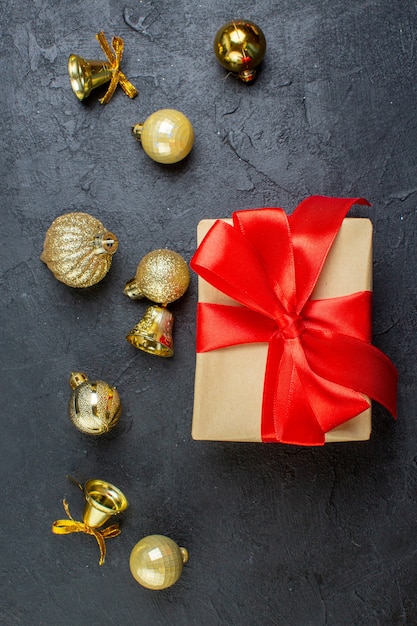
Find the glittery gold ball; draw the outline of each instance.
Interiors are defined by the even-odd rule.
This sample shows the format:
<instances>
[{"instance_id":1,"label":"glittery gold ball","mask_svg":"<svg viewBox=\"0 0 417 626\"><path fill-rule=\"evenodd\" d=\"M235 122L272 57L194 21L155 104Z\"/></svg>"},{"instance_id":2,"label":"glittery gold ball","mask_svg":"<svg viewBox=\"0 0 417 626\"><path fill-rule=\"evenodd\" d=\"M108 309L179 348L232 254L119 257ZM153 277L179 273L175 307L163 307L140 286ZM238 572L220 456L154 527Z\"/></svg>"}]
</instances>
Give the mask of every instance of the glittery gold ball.
<instances>
[{"instance_id":1,"label":"glittery gold ball","mask_svg":"<svg viewBox=\"0 0 417 626\"><path fill-rule=\"evenodd\" d=\"M187 562L188 558L188 551L184 548L180 548L174 541L167 537L160 535L151 535L144 538L137 543L133 549L130 556L130 569L133 576L137 582L148 589L159 590L165 589L176 583L180 577L183 569L183 564Z\"/></svg>"},{"instance_id":2,"label":"glittery gold ball","mask_svg":"<svg viewBox=\"0 0 417 626\"><path fill-rule=\"evenodd\" d=\"M153 302L164 305L174 301L181 297L186 291L189 285L190 279L190 274L188 265L181 255L174 251L167 249L158 249L149 253L143 257L138 266L136 274L135 281L142 294Z\"/></svg>"},{"instance_id":3,"label":"glittery gold ball","mask_svg":"<svg viewBox=\"0 0 417 626\"><path fill-rule=\"evenodd\" d=\"M172 109L162 109L151 114L144 123L136 124L132 129L133 135L140 141L145 152L150 158L157 162L165 164L171 164L179 162L189 154L192 148L194 140L194 131L190 121L182 112Z\"/></svg>"},{"instance_id":4,"label":"glittery gold ball","mask_svg":"<svg viewBox=\"0 0 417 626\"><path fill-rule=\"evenodd\" d=\"M121 400L116 388L101 380L93 381L89 381L87 376L81 372L72 372L70 379L70 384L73 390L69 401L68 408L69 415L72 422L77 429L84 433L94 435L100 435L107 432L116 425L120 418L122 410Z\"/></svg>"}]
</instances>

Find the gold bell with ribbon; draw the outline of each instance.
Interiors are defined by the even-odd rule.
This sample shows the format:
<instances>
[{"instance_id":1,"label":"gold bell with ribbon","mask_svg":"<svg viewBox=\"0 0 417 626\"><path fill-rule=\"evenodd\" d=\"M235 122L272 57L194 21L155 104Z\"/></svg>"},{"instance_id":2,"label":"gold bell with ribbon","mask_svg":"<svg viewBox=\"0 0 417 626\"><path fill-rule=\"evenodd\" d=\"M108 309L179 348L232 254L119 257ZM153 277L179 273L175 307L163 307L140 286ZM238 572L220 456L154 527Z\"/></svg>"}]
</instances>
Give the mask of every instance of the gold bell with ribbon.
<instances>
[{"instance_id":1,"label":"gold bell with ribbon","mask_svg":"<svg viewBox=\"0 0 417 626\"><path fill-rule=\"evenodd\" d=\"M243 82L248 83L254 80L257 71L256 69L264 58L266 50L266 42L264 34L260 27L248 20L232 20L223 25L217 32L215 36L213 45L215 55L220 64L232 73L238 76Z\"/></svg>"},{"instance_id":2,"label":"gold bell with ribbon","mask_svg":"<svg viewBox=\"0 0 417 626\"><path fill-rule=\"evenodd\" d=\"M138 95L138 91L134 86L121 71L120 66L124 48L124 41L119 37L113 37L111 48L102 31L95 36L108 60L87 60L75 54L70 55L68 61L68 71L72 89L77 98L81 101L88 97L93 89L110 82L110 84L104 97L99 100L102 104L107 103L111 98L118 84L131 99Z\"/></svg>"},{"instance_id":3,"label":"gold bell with ribbon","mask_svg":"<svg viewBox=\"0 0 417 626\"><path fill-rule=\"evenodd\" d=\"M138 265L135 277L126 283L124 294L134 300L145 297L157 304L148 307L143 317L126 336L127 341L135 347L148 353L163 357L170 357L174 354L172 333L173 321L173 314L165 307L170 303L180 298L187 290L190 280L189 266L180 254L168 249L157 249L144 256Z\"/></svg>"},{"instance_id":4,"label":"gold bell with ribbon","mask_svg":"<svg viewBox=\"0 0 417 626\"><path fill-rule=\"evenodd\" d=\"M128 502L122 491L110 483L99 479L92 479L86 482L84 488L75 480L69 477L83 492L85 501L82 522L74 520L70 513L68 504L65 498L63 501L63 506L68 518L69 519L58 520L52 523L52 532L55 534L69 534L79 532L91 535L95 537L99 546L100 552L99 566L103 564L105 560L106 550L105 539L117 536L122 532L117 524L113 524L103 528L102 527L110 518L123 512L128 506Z\"/></svg>"}]
</instances>

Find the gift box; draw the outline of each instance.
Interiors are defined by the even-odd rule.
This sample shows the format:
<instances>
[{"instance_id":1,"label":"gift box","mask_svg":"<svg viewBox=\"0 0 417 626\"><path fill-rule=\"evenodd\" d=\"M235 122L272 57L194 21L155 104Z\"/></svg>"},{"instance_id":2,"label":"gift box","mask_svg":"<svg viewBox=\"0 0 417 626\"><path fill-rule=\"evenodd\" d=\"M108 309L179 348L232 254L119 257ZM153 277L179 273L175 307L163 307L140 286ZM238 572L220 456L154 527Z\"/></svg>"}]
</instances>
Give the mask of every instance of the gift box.
<instances>
[{"instance_id":1,"label":"gift box","mask_svg":"<svg viewBox=\"0 0 417 626\"><path fill-rule=\"evenodd\" d=\"M395 416L396 392L396 371L389 359L371 344L372 228L370 220L363 218L344 218L353 203L369 204L363 199L339 199L315 196L307 199L288 217L282 209L258 209L236 212L231 219L202 221L198 226L198 248L190 264L198 274L197 346L192 437L197 440L256 442L278 442L302 445L321 445L326 442L361 441L369 439L371 431L371 397L383 404Z\"/></svg>"}]
</instances>

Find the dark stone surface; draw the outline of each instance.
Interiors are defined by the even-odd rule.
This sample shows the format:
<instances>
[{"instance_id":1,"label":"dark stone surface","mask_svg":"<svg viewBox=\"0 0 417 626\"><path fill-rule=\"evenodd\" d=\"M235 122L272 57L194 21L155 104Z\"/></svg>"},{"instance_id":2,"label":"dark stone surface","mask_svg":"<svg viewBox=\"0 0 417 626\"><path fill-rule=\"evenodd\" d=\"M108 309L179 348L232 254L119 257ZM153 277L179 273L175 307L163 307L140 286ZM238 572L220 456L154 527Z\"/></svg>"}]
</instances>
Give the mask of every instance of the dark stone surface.
<instances>
[{"instance_id":1,"label":"dark stone surface","mask_svg":"<svg viewBox=\"0 0 417 626\"><path fill-rule=\"evenodd\" d=\"M1 470L1 624L249 625L396 625L417 623L417 533L416 250L416 5L411 0L291 0L256 2L148 2L35 0L27 3L0 2L2 87L1 248ZM140 317L144 305L127 300L121 291L143 255L156 247L171 247L190 259L196 247L195 227L202 217L228 217L234 210L263 206L282 206L289 212L309 194L368 197L373 207L356 207L351 215L370 216L374 224L374 342L392 358L400 372L398 423L375 405L371 442L308 449L279 445L204 443L191 440L195 339L196 276L186 296L174 304L176 352L172 360L159 359L133 349L123 338ZM117 234L121 243L110 272L102 283L83 292L57 282L39 259L46 230L57 215L71 210L89 211ZM107 561L100 569L95 539L79 534L62 537L51 534L51 522L64 516L60 500L67 496L74 517L81 518L81 494L65 477L69 473L81 480L102 477L121 487L132 503L122 520L122 536L109 541ZM96 92L82 105L70 90L66 66L70 52L94 59L103 57L94 35L102 28L110 39L115 33L125 39L124 71L140 90L139 97L131 102L119 88L109 105L101 106ZM120 425L106 437L94 439L77 432L67 418L68 377L74 368L117 385L125 406ZM249 87L225 73L212 54L213 35L225 21L243 16L263 27L269 49L257 82ZM178 108L191 118L197 138L187 161L170 168L152 162L130 135L130 126L163 107ZM150 533L164 533L188 548L191 557L178 584L162 593L145 590L134 582L128 567L129 552L139 539Z\"/></svg>"}]
</instances>

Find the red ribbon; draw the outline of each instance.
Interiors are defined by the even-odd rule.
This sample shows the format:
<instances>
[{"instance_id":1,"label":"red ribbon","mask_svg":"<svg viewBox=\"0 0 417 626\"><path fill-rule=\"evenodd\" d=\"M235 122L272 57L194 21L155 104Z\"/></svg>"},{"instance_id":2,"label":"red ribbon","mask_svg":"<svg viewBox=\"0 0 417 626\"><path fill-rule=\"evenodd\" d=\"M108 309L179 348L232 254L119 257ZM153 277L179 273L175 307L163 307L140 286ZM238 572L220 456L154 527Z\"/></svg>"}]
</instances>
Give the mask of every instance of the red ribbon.
<instances>
[{"instance_id":1,"label":"red ribbon","mask_svg":"<svg viewBox=\"0 0 417 626\"><path fill-rule=\"evenodd\" d=\"M341 297L318 300L310 299L326 258L344 218L354 203L370 205L365 199L347 199L313 196L303 201L290 216L276 208L241 211L233 214L233 226L221 220L216 221L193 256L190 266L207 282L242 305L234 306L199 303L197 314L197 353L245 343L269 342L264 382L261 430L262 440L305 445L320 445L324 443L324 434L370 407L366 395L382 404L396 417L397 371L389 359L371 343L371 292L365 291Z\"/></svg>"}]
</instances>

